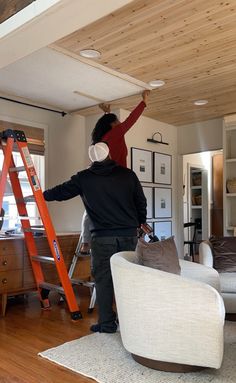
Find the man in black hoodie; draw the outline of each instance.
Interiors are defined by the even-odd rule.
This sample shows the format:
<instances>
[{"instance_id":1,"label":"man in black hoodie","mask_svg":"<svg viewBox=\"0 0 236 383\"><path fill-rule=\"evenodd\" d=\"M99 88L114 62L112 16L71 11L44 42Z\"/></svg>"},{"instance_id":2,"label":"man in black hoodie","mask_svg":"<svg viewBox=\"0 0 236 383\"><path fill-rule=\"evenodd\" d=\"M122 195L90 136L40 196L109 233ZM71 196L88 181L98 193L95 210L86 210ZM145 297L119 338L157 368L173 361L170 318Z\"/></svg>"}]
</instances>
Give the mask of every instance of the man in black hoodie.
<instances>
[{"instance_id":1,"label":"man in black hoodie","mask_svg":"<svg viewBox=\"0 0 236 383\"><path fill-rule=\"evenodd\" d=\"M62 201L70 199L79 195L82 199L91 222L90 230L92 237L91 247L92 259L92 270L96 285L97 301L99 309L99 319L98 324L91 326L91 331L113 333L117 330L116 315L112 308L114 295L112 279L110 267L110 259L113 254L120 251L130 251L135 250L137 242L137 229L142 224L146 222L146 200L140 183L136 175L132 170L119 166L109 158L109 147L104 143L98 143L89 147L89 154L92 164L88 169L79 172L68 181L51 189L44 192L44 198L48 201Z\"/></svg>"}]
</instances>

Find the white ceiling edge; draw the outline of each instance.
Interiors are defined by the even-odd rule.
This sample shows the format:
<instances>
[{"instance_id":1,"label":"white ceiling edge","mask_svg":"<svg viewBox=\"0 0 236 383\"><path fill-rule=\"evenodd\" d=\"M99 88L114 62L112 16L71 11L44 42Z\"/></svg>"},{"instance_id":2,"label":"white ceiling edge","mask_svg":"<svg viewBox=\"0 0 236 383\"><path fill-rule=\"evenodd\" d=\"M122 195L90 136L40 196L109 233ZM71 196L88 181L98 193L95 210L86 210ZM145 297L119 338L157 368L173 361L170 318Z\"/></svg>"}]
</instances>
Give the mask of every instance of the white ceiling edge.
<instances>
[{"instance_id":1,"label":"white ceiling edge","mask_svg":"<svg viewBox=\"0 0 236 383\"><path fill-rule=\"evenodd\" d=\"M4 37L0 38L0 69L38 50L51 44L77 30L99 19L132 2L133 0L73 0L60 0L40 14L29 21L8 32ZM19 17L22 17L24 10L23 9ZM13 18L17 19L17 13ZM24 11L27 13L27 6ZM40 3L46 1L41 0ZM1 34L1 26L0 28L0 36ZM53 2L53 0L48 1Z\"/></svg>"},{"instance_id":2,"label":"white ceiling edge","mask_svg":"<svg viewBox=\"0 0 236 383\"><path fill-rule=\"evenodd\" d=\"M54 5L60 2L60 0L37 0L27 6L0 24L0 39L9 34L13 32L25 24L41 14Z\"/></svg>"}]
</instances>

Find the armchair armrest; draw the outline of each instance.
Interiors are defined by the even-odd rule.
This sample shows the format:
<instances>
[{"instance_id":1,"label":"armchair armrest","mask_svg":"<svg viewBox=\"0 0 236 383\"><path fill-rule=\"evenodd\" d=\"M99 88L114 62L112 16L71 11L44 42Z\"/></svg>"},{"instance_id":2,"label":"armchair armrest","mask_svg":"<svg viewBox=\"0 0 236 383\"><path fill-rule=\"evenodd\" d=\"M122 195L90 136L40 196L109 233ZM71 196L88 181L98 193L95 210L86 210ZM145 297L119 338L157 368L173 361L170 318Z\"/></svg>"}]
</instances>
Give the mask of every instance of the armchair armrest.
<instances>
[{"instance_id":1,"label":"armchair armrest","mask_svg":"<svg viewBox=\"0 0 236 383\"><path fill-rule=\"evenodd\" d=\"M213 268L213 258L212 251L210 245L207 241L204 241L200 243L199 250L199 262L203 265Z\"/></svg>"},{"instance_id":2,"label":"armchair armrest","mask_svg":"<svg viewBox=\"0 0 236 383\"><path fill-rule=\"evenodd\" d=\"M191 262L180 259L181 273L182 277L205 283L213 287L219 292L221 291L220 284L220 280L218 272L214 269L201 264Z\"/></svg>"}]
</instances>

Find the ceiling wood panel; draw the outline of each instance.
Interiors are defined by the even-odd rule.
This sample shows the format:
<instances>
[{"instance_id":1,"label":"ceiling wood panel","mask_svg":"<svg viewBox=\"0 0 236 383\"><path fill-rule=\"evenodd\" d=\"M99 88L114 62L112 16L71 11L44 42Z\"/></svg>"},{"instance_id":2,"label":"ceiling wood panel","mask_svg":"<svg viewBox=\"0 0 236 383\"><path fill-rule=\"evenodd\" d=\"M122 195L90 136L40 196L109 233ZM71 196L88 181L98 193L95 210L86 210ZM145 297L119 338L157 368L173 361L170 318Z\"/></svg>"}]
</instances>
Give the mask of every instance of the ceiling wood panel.
<instances>
[{"instance_id":1,"label":"ceiling wood panel","mask_svg":"<svg viewBox=\"0 0 236 383\"><path fill-rule=\"evenodd\" d=\"M36 0L0 0L0 24L6 20L11 17L30 4Z\"/></svg>"},{"instance_id":2,"label":"ceiling wood panel","mask_svg":"<svg viewBox=\"0 0 236 383\"><path fill-rule=\"evenodd\" d=\"M236 0L135 0L129 5L58 41L56 46L69 54L78 55L81 49L90 48L99 50L102 55L98 62L106 67L121 72L145 82L155 79L164 79L166 84L163 88L152 91L148 107L145 111L145 115L169 123L179 125L216 118L236 111ZM138 102L139 97L131 97L120 100L114 101L114 106L130 109ZM198 107L193 105L194 100L207 98L209 102L206 106ZM85 115L98 112L98 108L94 107L79 112Z\"/></svg>"}]
</instances>

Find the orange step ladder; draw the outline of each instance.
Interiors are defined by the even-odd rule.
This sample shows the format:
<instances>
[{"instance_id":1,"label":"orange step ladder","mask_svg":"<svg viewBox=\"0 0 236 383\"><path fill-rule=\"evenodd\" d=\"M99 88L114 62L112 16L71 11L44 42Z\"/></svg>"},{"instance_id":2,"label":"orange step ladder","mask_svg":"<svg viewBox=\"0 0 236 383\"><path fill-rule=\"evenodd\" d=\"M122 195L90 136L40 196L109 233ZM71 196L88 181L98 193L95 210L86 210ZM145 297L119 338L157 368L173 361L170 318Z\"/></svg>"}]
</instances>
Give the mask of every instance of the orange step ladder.
<instances>
[{"instance_id":1,"label":"orange step ladder","mask_svg":"<svg viewBox=\"0 0 236 383\"><path fill-rule=\"evenodd\" d=\"M3 198L7 180L7 175L9 174L13 192L15 198L18 211L21 221L22 229L31 262L33 272L37 286L42 308L47 309L50 305L48 297L50 290L55 290L65 297L67 303L73 320L81 319L82 317L63 258L53 225L47 207L27 144L27 140L23 131L13 130L9 129L0 133L0 147L3 151L4 157L2 172L0 179L0 212L2 207ZM35 231L30 224L26 204L30 201L35 201L41 218L51 252L51 256L40 256L38 253L33 233ZM46 263L55 264L62 287L45 282L43 273L41 263ZM33 195L24 198L22 191L18 175L20 171L25 171L31 187ZM13 146L16 145L20 153L24 166L16 167L13 158Z\"/></svg>"}]
</instances>

